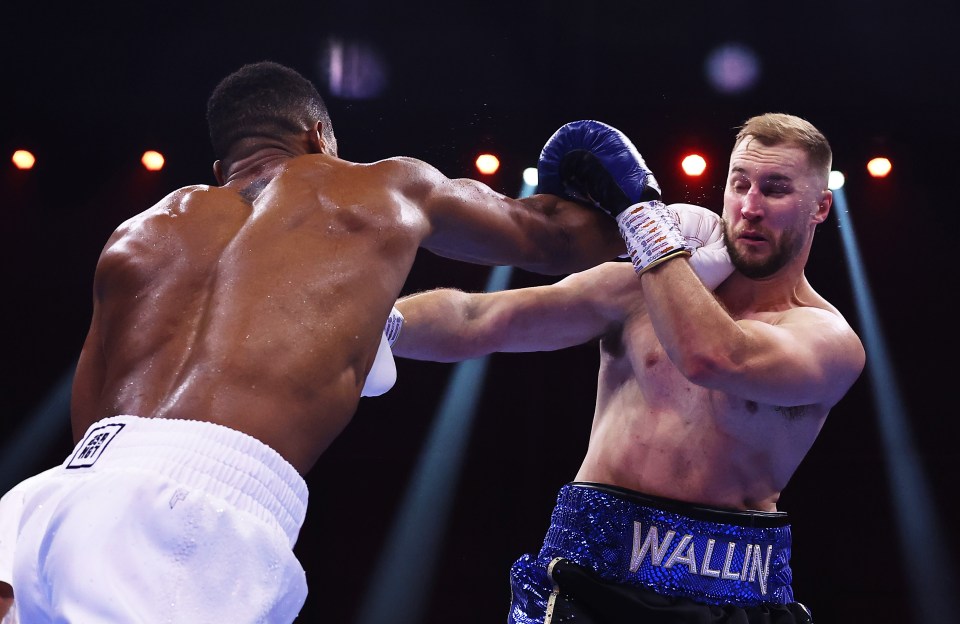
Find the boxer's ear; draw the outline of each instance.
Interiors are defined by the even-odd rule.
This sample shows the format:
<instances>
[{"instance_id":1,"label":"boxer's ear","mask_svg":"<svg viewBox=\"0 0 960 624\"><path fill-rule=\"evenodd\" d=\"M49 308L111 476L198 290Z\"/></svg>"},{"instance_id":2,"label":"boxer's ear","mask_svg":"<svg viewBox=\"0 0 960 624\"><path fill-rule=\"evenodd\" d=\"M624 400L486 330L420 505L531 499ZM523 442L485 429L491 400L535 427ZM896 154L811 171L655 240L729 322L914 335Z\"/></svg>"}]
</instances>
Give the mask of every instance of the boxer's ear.
<instances>
[{"instance_id":1,"label":"boxer's ear","mask_svg":"<svg viewBox=\"0 0 960 624\"><path fill-rule=\"evenodd\" d=\"M824 190L812 219L817 223L823 223L829 214L833 201L833 194L831 190Z\"/></svg>"},{"instance_id":2,"label":"boxer's ear","mask_svg":"<svg viewBox=\"0 0 960 624\"><path fill-rule=\"evenodd\" d=\"M308 134L308 139L312 153L330 153L323 135L323 122L318 121Z\"/></svg>"}]
</instances>

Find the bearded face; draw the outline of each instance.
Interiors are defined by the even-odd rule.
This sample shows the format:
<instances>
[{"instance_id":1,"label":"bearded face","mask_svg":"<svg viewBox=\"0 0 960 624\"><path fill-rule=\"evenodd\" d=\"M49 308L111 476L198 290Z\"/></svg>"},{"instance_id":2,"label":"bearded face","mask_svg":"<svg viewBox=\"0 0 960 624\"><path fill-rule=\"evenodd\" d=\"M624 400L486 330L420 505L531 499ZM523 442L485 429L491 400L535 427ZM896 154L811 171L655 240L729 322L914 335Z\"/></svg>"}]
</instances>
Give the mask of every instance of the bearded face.
<instances>
[{"instance_id":1,"label":"bearded face","mask_svg":"<svg viewBox=\"0 0 960 624\"><path fill-rule=\"evenodd\" d=\"M746 139L736 146L731 156L730 169L724 195L724 220L726 247L737 271L750 278L761 279L775 274L801 255L810 242L816 224L825 219L830 203L830 196L820 175L810 167L806 153L798 147L784 144L770 146Z\"/></svg>"},{"instance_id":2,"label":"bearded face","mask_svg":"<svg viewBox=\"0 0 960 624\"><path fill-rule=\"evenodd\" d=\"M751 227L742 221L739 234L733 231L734 227L725 222L725 239L727 249L734 267L745 276L754 279L766 278L780 270L799 254L805 242L807 232L806 227L792 226L783 230L778 234ZM742 233L747 238L766 241L766 249L761 251L752 246L736 245Z\"/></svg>"}]
</instances>

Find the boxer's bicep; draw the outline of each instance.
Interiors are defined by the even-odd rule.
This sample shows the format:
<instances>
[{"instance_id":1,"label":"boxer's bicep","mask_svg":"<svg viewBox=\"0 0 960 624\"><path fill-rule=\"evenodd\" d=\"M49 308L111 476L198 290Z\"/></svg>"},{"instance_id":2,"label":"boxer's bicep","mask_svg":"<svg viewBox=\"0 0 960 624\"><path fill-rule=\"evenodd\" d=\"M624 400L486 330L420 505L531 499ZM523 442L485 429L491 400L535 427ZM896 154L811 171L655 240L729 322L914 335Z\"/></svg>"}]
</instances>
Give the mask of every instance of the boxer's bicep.
<instances>
[{"instance_id":1,"label":"boxer's bicep","mask_svg":"<svg viewBox=\"0 0 960 624\"><path fill-rule=\"evenodd\" d=\"M862 371L865 355L860 341L842 318L825 310L806 307L791 310L774 323L745 319L738 321L744 338L735 358L719 359L728 364L715 367L710 379L705 380L705 385L759 402L788 406L817 404L831 406L843 396Z\"/></svg>"},{"instance_id":2,"label":"boxer's bicep","mask_svg":"<svg viewBox=\"0 0 960 624\"><path fill-rule=\"evenodd\" d=\"M459 179L439 181L424 198L422 205L431 225L431 232L423 242L424 247L441 256L480 264L516 266L532 272L557 275L583 269L612 258L623 251L622 242L611 220L597 211L553 196L534 196L518 200L505 196L474 180Z\"/></svg>"}]
</instances>

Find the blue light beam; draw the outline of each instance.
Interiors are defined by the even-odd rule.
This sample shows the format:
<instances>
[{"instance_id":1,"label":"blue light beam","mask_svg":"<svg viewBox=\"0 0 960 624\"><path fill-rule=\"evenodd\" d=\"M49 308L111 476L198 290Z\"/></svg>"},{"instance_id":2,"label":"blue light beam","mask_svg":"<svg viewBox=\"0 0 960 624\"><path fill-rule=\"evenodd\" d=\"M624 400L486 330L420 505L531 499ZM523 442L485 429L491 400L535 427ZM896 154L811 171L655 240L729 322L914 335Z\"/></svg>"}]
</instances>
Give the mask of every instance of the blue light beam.
<instances>
[{"instance_id":1,"label":"blue light beam","mask_svg":"<svg viewBox=\"0 0 960 624\"><path fill-rule=\"evenodd\" d=\"M927 624L952 624L957 612L955 570L945 554L942 542L945 535L934 507L933 499L918 456L894 372L858 247L843 188L833 190L840 232L867 356L867 370L873 388L883 449L885 454L892 498L901 539L902 559L905 570L904 577L910 588L916 616L915 622Z\"/></svg>"},{"instance_id":2,"label":"blue light beam","mask_svg":"<svg viewBox=\"0 0 960 624\"><path fill-rule=\"evenodd\" d=\"M443 541L452 503L488 364L488 356L457 363L448 384L423 451L415 468L361 608L357 624L418 624L423 621L424 604L433 579L439 547ZM484 291L493 292L506 289L512 275L512 266L496 266L492 270ZM536 187L524 182L519 197L529 196Z\"/></svg>"}]
</instances>

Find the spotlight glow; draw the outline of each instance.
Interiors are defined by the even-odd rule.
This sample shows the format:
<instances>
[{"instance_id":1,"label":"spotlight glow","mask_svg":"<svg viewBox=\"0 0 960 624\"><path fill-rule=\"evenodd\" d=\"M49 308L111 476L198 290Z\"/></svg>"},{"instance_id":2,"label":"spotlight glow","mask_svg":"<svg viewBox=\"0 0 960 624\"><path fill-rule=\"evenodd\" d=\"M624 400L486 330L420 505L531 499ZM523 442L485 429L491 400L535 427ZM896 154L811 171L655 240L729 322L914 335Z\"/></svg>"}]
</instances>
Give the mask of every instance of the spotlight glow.
<instances>
[{"instance_id":1,"label":"spotlight glow","mask_svg":"<svg viewBox=\"0 0 960 624\"><path fill-rule=\"evenodd\" d=\"M887 176L892 169L892 164L886 157L878 157L870 160L867 165L867 169L871 176L877 178L883 178Z\"/></svg>"},{"instance_id":2,"label":"spotlight glow","mask_svg":"<svg viewBox=\"0 0 960 624\"><path fill-rule=\"evenodd\" d=\"M538 184L538 172L536 168L531 167L524 169L522 175L524 184L531 187L536 187Z\"/></svg>"},{"instance_id":3,"label":"spotlight glow","mask_svg":"<svg viewBox=\"0 0 960 624\"><path fill-rule=\"evenodd\" d=\"M702 175L706 168L706 161L700 154L690 154L682 159L681 166L686 175L696 177Z\"/></svg>"},{"instance_id":4,"label":"spotlight glow","mask_svg":"<svg viewBox=\"0 0 960 624\"><path fill-rule=\"evenodd\" d=\"M475 162L475 164L480 173L487 175L493 174L499 169L500 163L499 159L495 156L489 153L485 153L478 156Z\"/></svg>"},{"instance_id":5,"label":"spotlight glow","mask_svg":"<svg viewBox=\"0 0 960 624\"><path fill-rule=\"evenodd\" d=\"M36 160L33 154L26 150L16 150L12 156L12 161L17 168L21 170L29 170L35 165Z\"/></svg>"},{"instance_id":6,"label":"spotlight glow","mask_svg":"<svg viewBox=\"0 0 960 624\"><path fill-rule=\"evenodd\" d=\"M163 155L156 151L152 150L148 150L142 155L141 162L146 169L150 171L158 171L163 168L165 161Z\"/></svg>"},{"instance_id":7,"label":"spotlight glow","mask_svg":"<svg viewBox=\"0 0 960 624\"><path fill-rule=\"evenodd\" d=\"M747 47L738 43L730 43L718 47L711 52L706 60L706 72L709 83L718 91L725 94L737 94L748 90L756 84L760 74L760 64L757 54Z\"/></svg>"},{"instance_id":8,"label":"spotlight glow","mask_svg":"<svg viewBox=\"0 0 960 624\"><path fill-rule=\"evenodd\" d=\"M321 54L319 70L326 78L328 88L334 96L350 100L365 100L377 98L384 92L388 85L388 70L378 50L373 46L364 42L334 37L329 40Z\"/></svg>"},{"instance_id":9,"label":"spotlight glow","mask_svg":"<svg viewBox=\"0 0 960 624\"><path fill-rule=\"evenodd\" d=\"M830 172L828 182L828 188L831 190L837 190L843 187L845 183L845 177L843 173L835 170Z\"/></svg>"}]
</instances>

